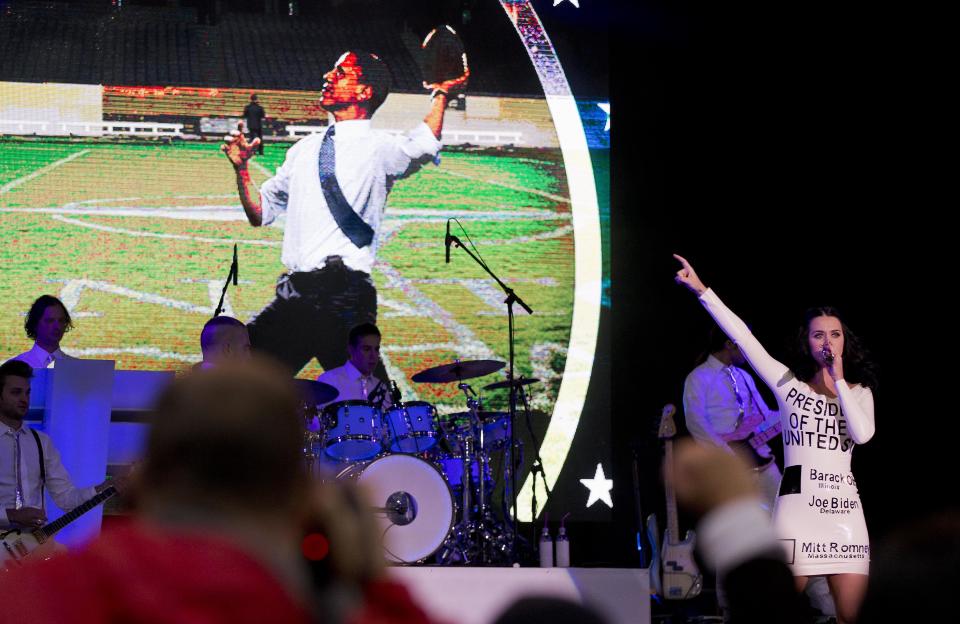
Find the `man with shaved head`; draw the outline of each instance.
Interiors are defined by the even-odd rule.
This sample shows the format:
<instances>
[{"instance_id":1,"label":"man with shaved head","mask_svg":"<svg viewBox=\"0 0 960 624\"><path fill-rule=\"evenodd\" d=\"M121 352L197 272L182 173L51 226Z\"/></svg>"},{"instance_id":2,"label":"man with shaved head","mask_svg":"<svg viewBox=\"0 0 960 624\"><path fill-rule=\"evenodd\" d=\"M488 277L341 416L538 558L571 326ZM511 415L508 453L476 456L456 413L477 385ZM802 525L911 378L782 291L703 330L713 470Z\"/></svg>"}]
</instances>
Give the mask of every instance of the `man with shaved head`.
<instances>
[{"instance_id":1,"label":"man with shaved head","mask_svg":"<svg viewBox=\"0 0 960 624\"><path fill-rule=\"evenodd\" d=\"M200 339L203 358L200 368L212 368L228 361L247 359L250 355L250 340L247 328L240 320L227 316L216 316L209 320L202 330Z\"/></svg>"}]
</instances>

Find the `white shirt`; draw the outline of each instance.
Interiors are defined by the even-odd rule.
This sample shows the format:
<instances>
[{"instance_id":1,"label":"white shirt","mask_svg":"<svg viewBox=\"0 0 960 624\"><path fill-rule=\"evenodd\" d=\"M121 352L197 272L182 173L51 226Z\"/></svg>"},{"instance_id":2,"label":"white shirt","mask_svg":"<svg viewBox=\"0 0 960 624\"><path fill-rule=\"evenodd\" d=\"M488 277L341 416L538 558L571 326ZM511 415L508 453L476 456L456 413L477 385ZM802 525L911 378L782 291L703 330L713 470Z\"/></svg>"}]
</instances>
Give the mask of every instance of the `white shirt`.
<instances>
[{"instance_id":1,"label":"white shirt","mask_svg":"<svg viewBox=\"0 0 960 624\"><path fill-rule=\"evenodd\" d=\"M758 391L751 374L731 364L730 370L717 358L710 354L706 361L691 371L685 380L683 398L685 421L690 434L699 442L729 449L728 445L720 436L735 430L740 413L740 408L730 375L731 371L736 378L745 414L749 414L753 410L759 410L763 416L764 429L779 421L778 413L769 409Z\"/></svg>"},{"instance_id":2,"label":"white shirt","mask_svg":"<svg viewBox=\"0 0 960 624\"><path fill-rule=\"evenodd\" d=\"M344 365L324 372L316 380L336 387L340 394L332 402L337 402L349 400L361 400L366 401L369 395L382 381L373 375L365 376L348 360ZM389 400L389 391L385 396Z\"/></svg>"},{"instance_id":3,"label":"white shirt","mask_svg":"<svg viewBox=\"0 0 960 624\"><path fill-rule=\"evenodd\" d=\"M43 498L41 494L39 454L34 436L25 425L15 431L6 424L0 423L0 527L10 527L6 512L8 508L15 508L17 483L15 462L17 437L20 445L20 469L23 500L23 507L44 508ZM68 511L95 496L96 492L94 487L76 488L61 461L59 453L47 434L38 431L44 455L46 478L46 488L57 505L64 511Z\"/></svg>"},{"instance_id":4,"label":"white shirt","mask_svg":"<svg viewBox=\"0 0 960 624\"><path fill-rule=\"evenodd\" d=\"M379 242L376 234L371 244L358 249L341 230L326 205L319 177L319 152L325 133L303 138L288 150L284 163L260 189L263 225L271 224L282 212L286 214L281 260L290 272L306 272L322 268L328 255L340 256L349 268L368 273L372 270ZM388 195L395 180L411 174L437 155L441 145L424 122L405 135L397 136L371 129L369 119L337 122L334 138L336 178L345 198L356 213L378 234Z\"/></svg>"},{"instance_id":5,"label":"white shirt","mask_svg":"<svg viewBox=\"0 0 960 624\"><path fill-rule=\"evenodd\" d=\"M37 344L35 343L33 347L28 351L18 355L11 359L27 362L33 369L48 368L54 365L58 361L62 359L75 359L66 354L59 348L52 353L48 352Z\"/></svg>"}]
</instances>

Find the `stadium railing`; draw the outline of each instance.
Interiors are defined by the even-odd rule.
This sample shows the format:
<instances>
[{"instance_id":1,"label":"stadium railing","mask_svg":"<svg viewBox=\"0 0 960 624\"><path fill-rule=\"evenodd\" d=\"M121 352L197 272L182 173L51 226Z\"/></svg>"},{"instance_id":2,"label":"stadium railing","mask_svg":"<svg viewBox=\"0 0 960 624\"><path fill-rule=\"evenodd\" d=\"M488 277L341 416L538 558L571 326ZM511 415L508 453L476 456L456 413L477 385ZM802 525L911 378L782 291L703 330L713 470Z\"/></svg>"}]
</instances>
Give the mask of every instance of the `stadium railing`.
<instances>
[{"instance_id":1,"label":"stadium railing","mask_svg":"<svg viewBox=\"0 0 960 624\"><path fill-rule=\"evenodd\" d=\"M78 122L23 120L10 120L0 119L0 133L15 135L78 135L89 136L122 135L159 137L164 136L182 137L184 124L174 123L139 122Z\"/></svg>"},{"instance_id":2,"label":"stadium railing","mask_svg":"<svg viewBox=\"0 0 960 624\"><path fill-rule=\"evenodd\" d=\"M489 145L523 145L523 133L512 131L484 131L462 130L449 130L445 129L442 138L442 142L449 145L458 144ZM289 138L302 137L324 132L327 126L323 125L286 125L285 129ZM382 131L395 135L404 134L403 130L386 129Z\"/></svg>"}]
</instances>

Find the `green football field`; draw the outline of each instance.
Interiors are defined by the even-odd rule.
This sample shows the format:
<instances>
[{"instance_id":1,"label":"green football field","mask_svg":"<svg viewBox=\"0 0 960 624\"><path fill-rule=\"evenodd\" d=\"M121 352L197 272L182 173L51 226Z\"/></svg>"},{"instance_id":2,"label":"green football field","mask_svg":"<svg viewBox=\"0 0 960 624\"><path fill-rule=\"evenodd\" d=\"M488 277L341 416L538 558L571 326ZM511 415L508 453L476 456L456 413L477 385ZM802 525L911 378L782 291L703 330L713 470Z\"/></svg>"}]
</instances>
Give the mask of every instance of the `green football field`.
<instances>
[{"instance_id":1,"label":"green football field","mask_svg":"<svg viewBox=\"0 0 960 624\"><path fill-rule=\"evenodd\" d=\"M92 140L33 140L0 138L0 206L3 276L0 285L0 357L10 357L30 347L22 328L23 314L37 295L50 292L67 302L77 328L64 339L64 350L76 356L117 360L119 369L182 369L199 359L198 331L213 312L230 265L234 242L239 244L241 285L230 290L226 313L247 321L272 299L275 280L285 269L280 262L281 227L253 228L247 224L237 198L232 170L215 143L123 143ZM444 150L440 166L431 165L396 185L389 198L374 277L379 297L379 324L384 334L384 357L389 373L399 381L406 400L434 401L445 413L463 408L453 383L441 386L411 384L414 372L455 359L507 359L506 315L499 289L463 251L453 249L451 264L444 264L443 233L447 217L459 217L487 263L532 306L536 315L517 314L517 373L544 379L535 399L536 408L550 413L569 344L574 287L573 224L560 150ZM269 144L252 168L255 181L261 184L282 161L289 144ZM504 409L505 394L491 394L488 409ZM314 360L299 375L312 378L322 371ZM477 381L476 386L503 378L498 373Z\"/></svg>"}]
</instances>

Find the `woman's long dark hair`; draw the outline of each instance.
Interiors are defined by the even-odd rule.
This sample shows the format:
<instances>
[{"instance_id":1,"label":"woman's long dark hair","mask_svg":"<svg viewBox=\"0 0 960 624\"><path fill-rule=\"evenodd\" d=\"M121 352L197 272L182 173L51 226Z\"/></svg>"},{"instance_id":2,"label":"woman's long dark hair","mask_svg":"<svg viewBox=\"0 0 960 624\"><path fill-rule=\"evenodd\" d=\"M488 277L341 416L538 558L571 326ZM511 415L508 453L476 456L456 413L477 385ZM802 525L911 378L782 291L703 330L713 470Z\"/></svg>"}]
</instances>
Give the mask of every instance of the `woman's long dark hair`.
<instances>
[{"instance_id":1,"label":"woman's long dark hair","mask_svg":"<svg viewBox=\"0 0 960 624\"><path fill-rule=\"evenodd\" d=\"M841 314L836 308L829 306L809 308L804 315L802 324L797 332L793 348L791 368L797 378L805 382L811 380L818 370L819 366L810 351L808 337L810 323L815 318L822 316L831 316L840 320L844 338L843 362L844 378L850 384L859 384L875 390L877 386L876 366L859 338L845 323Z\"/></svg>"}]
</instances>

